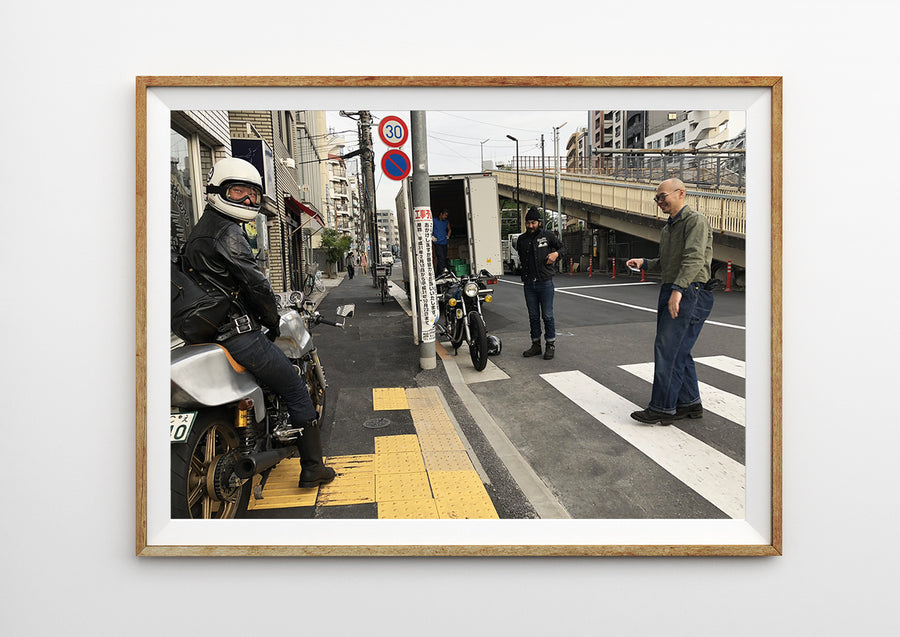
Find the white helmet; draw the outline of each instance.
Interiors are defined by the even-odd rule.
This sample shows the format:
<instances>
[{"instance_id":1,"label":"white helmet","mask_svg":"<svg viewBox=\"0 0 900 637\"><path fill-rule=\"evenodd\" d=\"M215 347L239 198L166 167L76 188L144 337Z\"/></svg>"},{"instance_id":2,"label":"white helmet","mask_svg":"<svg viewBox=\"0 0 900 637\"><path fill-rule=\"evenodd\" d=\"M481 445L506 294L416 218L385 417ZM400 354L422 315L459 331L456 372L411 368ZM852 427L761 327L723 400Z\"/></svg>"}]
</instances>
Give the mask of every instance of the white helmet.
<instances>
[{"instance_id":1,"label":"white helmet","mask_svg":"<svg viewBox=\"0 0 900 637\"><path fill-rule=\"evenodd\" d=\"M206 191L207 202L218 211L240 221L246 222L254 220L259 212L262 200L262 183L258 170L250 163L240 158L227 158L217 162L210 171Z\"/></svg>"}]
</instances>

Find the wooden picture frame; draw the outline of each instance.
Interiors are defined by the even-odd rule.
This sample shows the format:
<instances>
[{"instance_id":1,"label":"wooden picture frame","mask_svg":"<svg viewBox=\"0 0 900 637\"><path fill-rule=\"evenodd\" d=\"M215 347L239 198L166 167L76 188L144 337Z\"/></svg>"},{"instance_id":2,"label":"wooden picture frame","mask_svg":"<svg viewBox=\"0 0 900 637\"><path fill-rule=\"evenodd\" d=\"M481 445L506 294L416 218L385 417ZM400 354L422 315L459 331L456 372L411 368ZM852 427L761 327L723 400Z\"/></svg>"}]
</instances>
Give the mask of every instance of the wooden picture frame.
<instances>
[{"instance_id":1,"label":"wooden picture frame","mask_svg":"<svg viewBox=\"0 0 900 637\"><path fill-rule=\"evenodd\" d=\"M469 77L285 76L273 77L141 76L136 79L136 554L140 556L725 556L777 556L782 551L782 77ZM446 524L467 525L465 535L475 541L447 541L448 535L439 525L410 521L394 540L347 521L323 520L305 521L328 527L335 540L298 545L284 539L273 527L261 535L246 521L187 523L171 533L158 531L172 526L161 513L166 507L150 507L149 489L148 401L158 393L153 387L167 363L155 354L148 329L150 301L161 274L149 251L148 221L155 195L148 183L150 148L159 129L160 116L169 106L171 96L186 88L204 96L211 91L237 90L242 104L258 104L260 92L307 88L364 91L398 89L511 91L517 89L548 91L645 89L649 91L744 91L769 122L767 131L753 131L765 150L760 161L768 173L769 219L759 225L768 229L767 255L771 269L769 286L768 329L759 325L771 364L767 393L769 408L768 450L763 444L758 455L767 459L768 467L758 467L764 485L760 500L766 502L754 512L759 523L720 533L719 529L675 531L661 539L624 523L613 541L591 542L591 528L570 530L578 522L530 520L523 523L542 526L540 542L502 521L450 521ZM230 525L242 541L223 540L216 534L221 525ZM511 532L494 533L490 524L499 524ZM478 540L481 535L487 538L510 537L514 541Z\"/></svg>"}]
</instances>

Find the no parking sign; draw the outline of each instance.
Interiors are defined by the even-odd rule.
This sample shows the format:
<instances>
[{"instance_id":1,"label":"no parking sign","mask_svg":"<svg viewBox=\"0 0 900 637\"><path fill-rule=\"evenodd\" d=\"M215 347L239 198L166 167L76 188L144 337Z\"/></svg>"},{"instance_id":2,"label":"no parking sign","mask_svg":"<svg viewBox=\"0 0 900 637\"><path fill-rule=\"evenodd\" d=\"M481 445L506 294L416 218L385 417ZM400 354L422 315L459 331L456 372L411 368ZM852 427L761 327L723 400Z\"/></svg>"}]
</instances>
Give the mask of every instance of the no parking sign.
<instances>
[{"instance_id":1,"label":"no parking sign","mask_svg":"<svg viewBox=\"0 0 900 637\"><path fill-rule=\"evenodd\" d=\"M391 149L384 154L381 163L381 167L385 175L389 178L395 180L401 180L409 175L411 168L411 162L408 156L404 152L397 149Z\"/></svg>"}]
</instances>

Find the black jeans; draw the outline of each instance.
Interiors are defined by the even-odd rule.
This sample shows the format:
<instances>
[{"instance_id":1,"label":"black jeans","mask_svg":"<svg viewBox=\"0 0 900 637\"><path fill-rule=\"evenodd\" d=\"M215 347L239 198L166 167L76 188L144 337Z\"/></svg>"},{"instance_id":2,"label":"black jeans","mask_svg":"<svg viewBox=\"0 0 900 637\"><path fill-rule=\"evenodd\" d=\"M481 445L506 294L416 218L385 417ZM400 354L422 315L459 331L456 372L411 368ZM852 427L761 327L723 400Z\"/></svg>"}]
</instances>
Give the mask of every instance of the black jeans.
<instances>
[{"instance_id":1,"label":"black jeans","mask_svg":"<svg viewBox=\"0 0 900 637\"><path fill-rule=\"evenodd\" d=\"M234 336L221 343L236 361L250 371L260 384L281 396L290 414L292 425L303 426L304 422L315 419L317 415L304 380L299 374L283 352L259 330L255 330Z\"/></svg>"},{"instance_id":2,"label":"black jeans","mask_svg":"<svg viewBox=\"0 0 900 637\"><path fill-rule=\"evenodd\" d=\"M436 259L436 266L435 273L438 275L446 269L447 265L448 246L446 243L442 244L434 242L433 245L433 249Z\"/></svg>"}]
</instances>

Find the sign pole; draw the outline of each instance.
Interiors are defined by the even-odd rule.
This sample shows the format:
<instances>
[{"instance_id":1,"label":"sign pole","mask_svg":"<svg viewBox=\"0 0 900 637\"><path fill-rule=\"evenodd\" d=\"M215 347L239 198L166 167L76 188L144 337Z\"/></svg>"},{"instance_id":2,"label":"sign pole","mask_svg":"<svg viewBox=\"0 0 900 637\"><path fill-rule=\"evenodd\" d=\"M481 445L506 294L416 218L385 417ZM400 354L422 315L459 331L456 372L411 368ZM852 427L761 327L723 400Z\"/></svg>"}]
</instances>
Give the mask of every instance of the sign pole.
<instances>
[{"instance_id":1,"label":"sign pole","mask_svg":"<svg viewBox=\"0 0 900 637\"><path fill-rule=\"evenodd\" d=\"M415 227L414 256L418 272L416 283L421 304L421 315L420 365L423 370L435 369L436 365L436 324L438 312L434 273L432 263L432 218L430 202L430 185L427 162L427 136L425 111L411 111L412 161L413 165L412 182L412 200L414 211Z\"/></svg>"}]
</instances>

